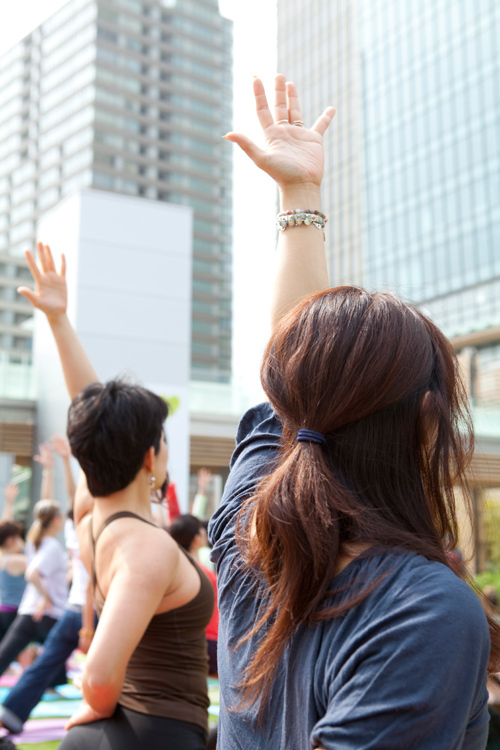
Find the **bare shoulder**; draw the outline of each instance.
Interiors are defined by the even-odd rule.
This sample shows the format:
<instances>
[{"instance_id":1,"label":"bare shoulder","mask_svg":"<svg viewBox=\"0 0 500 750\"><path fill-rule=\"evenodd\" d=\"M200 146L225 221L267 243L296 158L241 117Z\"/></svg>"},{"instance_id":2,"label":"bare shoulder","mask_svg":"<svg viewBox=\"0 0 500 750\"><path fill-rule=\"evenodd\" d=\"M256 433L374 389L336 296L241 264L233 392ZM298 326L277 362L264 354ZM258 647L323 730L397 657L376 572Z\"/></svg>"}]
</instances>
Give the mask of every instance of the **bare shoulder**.
<instances>
[{"instance_id":1,"label":"bare shoulder","mask_svg":"<svg viewBox=\"0 0 500 750\"><path fill-rule=\"evenodd\" d=\"M154 578L158 585L168 588L177 571L180 555L178 546L165 530L134 518L123 518L117 520L108 526L103 532L99 543L108 550L103 555L108 558L111 574L126 569L132 577L145 577L150 584ZM102 556L102 551L98 549L98 554Z\"/></svg>"}]
</instances>

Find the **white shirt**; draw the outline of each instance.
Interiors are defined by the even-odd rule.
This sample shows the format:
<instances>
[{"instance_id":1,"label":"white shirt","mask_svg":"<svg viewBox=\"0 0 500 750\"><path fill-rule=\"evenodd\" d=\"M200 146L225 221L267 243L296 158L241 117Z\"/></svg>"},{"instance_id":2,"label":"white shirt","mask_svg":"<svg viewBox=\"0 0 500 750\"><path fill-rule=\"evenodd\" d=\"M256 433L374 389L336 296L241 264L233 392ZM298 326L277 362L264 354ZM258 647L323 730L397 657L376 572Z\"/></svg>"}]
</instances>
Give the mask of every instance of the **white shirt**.
<instances>
[{"instance_id":1,"label":"white shirt","mask_svg":"<svg viewBox=\"0 0 500 750\"><path fill-rule=\"evenodd\" d=\"M86 600L86 596L89 576L80 558L78 540L74 522L70 519L66 519L64 530L66 547L70 555L72 566L72 585L69 594L68 605L84 606Z\"/></svg>"},{"instance_id":2,"label":"white shirt","mask_svg":"<svg viewBox=\"0 0 500 750\"><path fill-rule=\"evenodd\" d=\"M66 580L67 560L65 553L60 543L54 537L48 536L43 538L39 548L36 551L32 542L26 542L26 553L28 557L28 569L36 568L41 576L42 582L52 602L52 607L43 613L58 620L62 615L67 602L68 589ZM18 614L33 615L39 603L44 597L32 583L28 583L18 610Z\"/></svg>"}]
</instances>

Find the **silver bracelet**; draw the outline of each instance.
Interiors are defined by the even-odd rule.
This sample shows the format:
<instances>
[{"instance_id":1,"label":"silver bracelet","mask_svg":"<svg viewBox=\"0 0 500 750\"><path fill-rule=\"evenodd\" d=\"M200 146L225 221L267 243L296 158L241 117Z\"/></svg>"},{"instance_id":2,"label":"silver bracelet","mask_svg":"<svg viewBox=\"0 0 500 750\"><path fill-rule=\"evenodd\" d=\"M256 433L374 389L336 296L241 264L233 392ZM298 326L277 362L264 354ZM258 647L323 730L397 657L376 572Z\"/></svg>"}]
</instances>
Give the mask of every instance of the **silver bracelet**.
<instances>
[{"instance_id":1,"label":"silver bracelet","mask_svg":"<svg viewBox=\"0 0 500 750\"><path fill-rule=\"evenodd\" d=\"M289 227L304 225L308 226L312 224L319 229L323 230L323 235L325 239L324 231L326 220L323 214L317 213L301 211L299 211L292 213L286 212L288 213L279 214L276 219L276 226L279 231L284 231Z\"/></svg>"}]
</instances>

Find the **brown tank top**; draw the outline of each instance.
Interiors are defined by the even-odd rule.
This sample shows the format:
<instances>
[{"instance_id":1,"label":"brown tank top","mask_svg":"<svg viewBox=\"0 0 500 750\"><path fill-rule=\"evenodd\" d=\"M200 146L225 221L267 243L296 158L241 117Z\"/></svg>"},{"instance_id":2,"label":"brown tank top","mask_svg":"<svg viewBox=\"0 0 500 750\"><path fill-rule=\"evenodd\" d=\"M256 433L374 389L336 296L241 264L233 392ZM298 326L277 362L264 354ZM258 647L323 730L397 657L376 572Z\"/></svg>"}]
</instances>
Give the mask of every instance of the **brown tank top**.
<instances>
[{"instance_id":1,"label":"brown tank top","mask_svg":"<svg viewBox=\"0 0 500 750\"><path fill-rule=\"evenodd\" d=\"M190 722L207 729L207 711L209 704L207 689L208 662L205 629L211 618L214 606L214 591L209 579L186 551L179 547L196 570L200 578L200 590L192 600L181 607L153 616L142 638L132 655L128 664L122 692L118 701L120 705L140 713ZM104 599L98 585L95 568L95 551L98 540L104 529L112 522L120 518L129 517L156 526L134 513L123 511L110 516L104 523L94 539L90 522L93 588L99 590L100 598L95 597L95 603L99 616L104 605Z\"/></svg>"}]
</instances>

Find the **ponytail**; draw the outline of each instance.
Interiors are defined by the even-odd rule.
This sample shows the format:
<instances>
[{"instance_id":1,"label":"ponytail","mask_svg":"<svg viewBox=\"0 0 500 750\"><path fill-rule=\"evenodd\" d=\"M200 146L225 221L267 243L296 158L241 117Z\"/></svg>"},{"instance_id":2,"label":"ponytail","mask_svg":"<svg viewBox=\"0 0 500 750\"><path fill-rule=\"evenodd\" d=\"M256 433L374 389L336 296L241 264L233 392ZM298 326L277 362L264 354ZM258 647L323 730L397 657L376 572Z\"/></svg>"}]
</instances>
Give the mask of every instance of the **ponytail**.
<instances>
[{"instance_id":1,"label":"ponytail","mask_svg":"<svg viewBox=\"0 0 500 750\"><path fill-rule=\"evenodd\" d=\"M426 316L389 293L371 293L352 287L339 287L311 296L299 304L277 326L265 352L261 374L262 386L283 426L282 446L269 474L262 479L238 516L236 536L246 566L263 586L265 597L261 615L239 644L257 635L258 644L241 683L243 706L258 702L260 717L269 698L281 657L297 628L337 616L357 605L378 585L383 574L366 584L359 578L350 585L347 597L333 587L344 556L354 548L367 557L382 549L403 549L452 567L446 551L457 543L457 519L453 484L460 484L465 498L469 497L465 474L473 449L472 423L456 357L449 342ZM496 672L500 666L500 628L489 618L492 646L489 669ZM297 441L298 431L306 429L325 436L325 444Z\"/></svg>"},{"instance_id":2,"label":"ponytail","mask_svg":"<svg viewBox=\"0 0 500 750\"><path fill-rule=\"evenodd\" d=\"M34 520L26 536L27 541L31 542L34 546L35 550L38 550L44 537L52 522L56 517L61 515L61 509L58 503L49 499L45 499L39 501L35 506L33 512Z\"/></svg>"},{"instance_id":3,"label":"ponytail","mask_svg":"<svg viewBox=\"0 0 500 750\"><path fill-rule=\"evenodd\" d=\"M32 524L27 533L26 538L27 541L32 543L35 549L38 550L42 541L43 537L43 531L42 522L37 518Z\"/></svg>"}]
</instances>

